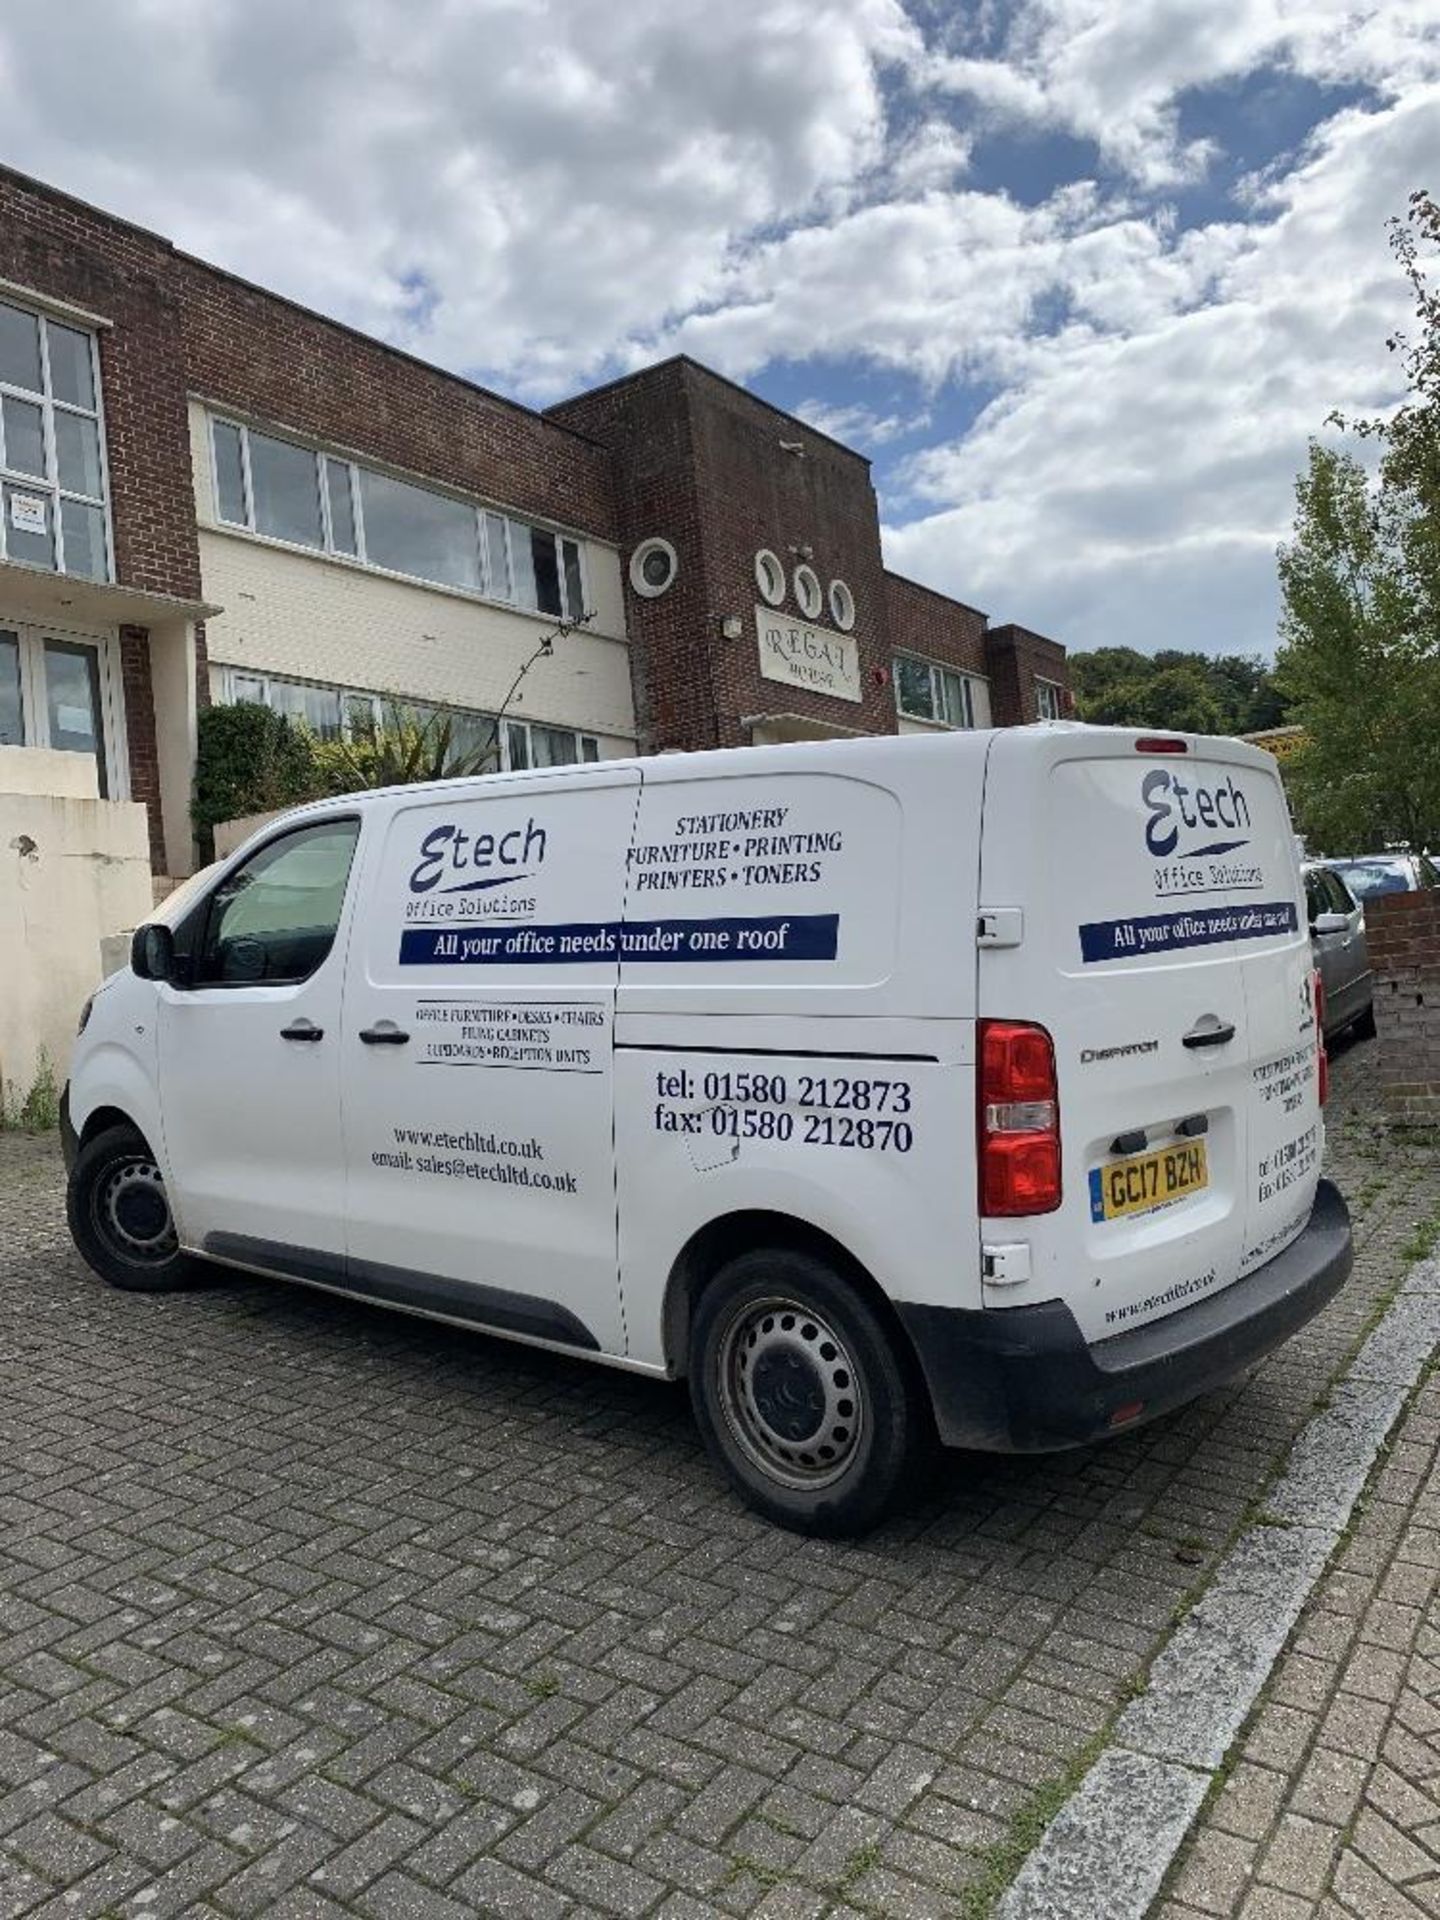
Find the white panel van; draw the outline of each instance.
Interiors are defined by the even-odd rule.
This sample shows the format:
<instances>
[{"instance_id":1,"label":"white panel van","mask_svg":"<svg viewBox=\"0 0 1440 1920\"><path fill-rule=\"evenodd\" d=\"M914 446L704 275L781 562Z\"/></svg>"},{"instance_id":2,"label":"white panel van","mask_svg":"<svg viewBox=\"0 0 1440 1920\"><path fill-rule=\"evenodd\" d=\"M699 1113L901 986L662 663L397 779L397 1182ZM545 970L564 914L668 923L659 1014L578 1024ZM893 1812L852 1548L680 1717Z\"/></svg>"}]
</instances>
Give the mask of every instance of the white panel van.
<instances>
[{"instance_id":1,"label":"white panel van","mask_svg":"<svg viewBox=\"0 0 1440 1920\"><path fill-rule=\"evenodd\" d=\"M596 764L356 795L299 809L275 822L135 935L133 962L93 998L65 1101L70 1221L77 1246L105 1280L142 1291L178 1286L199 1260L217 1261L668 1378L686 1376L706 1443L746 1499L783 1525L853 1533L886 1512L926 1445L1034 1451L1078 1445L1152 1419L1243 1369L1312 1315L1343 1285L1352 1255L1345 1203L1320 1176L1324 1066L1300 871L1274 760L1242 743L1063 725L797 745Z\"/></svg>"}]
</instances>

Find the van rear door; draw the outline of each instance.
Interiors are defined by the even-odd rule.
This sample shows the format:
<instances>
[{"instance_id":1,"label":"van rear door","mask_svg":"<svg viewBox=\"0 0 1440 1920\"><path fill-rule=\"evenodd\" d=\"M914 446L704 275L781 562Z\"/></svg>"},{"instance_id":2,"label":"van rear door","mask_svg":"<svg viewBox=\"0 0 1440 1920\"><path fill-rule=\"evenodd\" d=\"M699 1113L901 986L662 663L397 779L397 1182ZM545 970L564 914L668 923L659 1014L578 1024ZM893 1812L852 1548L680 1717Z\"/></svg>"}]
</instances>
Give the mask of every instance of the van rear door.
<instances>
[{"instance_id":1,"label":"van rear door","mask_svg":"<svg viewBox=\"0 0 1440 1920\"><path fill-rule=\"evenodd\" d=\"M980 1223L985 1245L1025 1243L1028 1255L998 1262L998 1274L1031 1273L1017 1285L986 1287L988 1305L1063 1297L1091 1342L1155 1319L1233 1284L1295 1237L1314 1198L1320 1139L1306 914L1288 814L1273 760L1237 742L1183 737L1156 744L1126 731L1060 727L997 734L987 770L981 869L981 908L1021 907L1018 945L980 945L980 1017L1040 1022L1055 1040L1064 1196L1051 1214Z\"/></svg>"}]
</instances>

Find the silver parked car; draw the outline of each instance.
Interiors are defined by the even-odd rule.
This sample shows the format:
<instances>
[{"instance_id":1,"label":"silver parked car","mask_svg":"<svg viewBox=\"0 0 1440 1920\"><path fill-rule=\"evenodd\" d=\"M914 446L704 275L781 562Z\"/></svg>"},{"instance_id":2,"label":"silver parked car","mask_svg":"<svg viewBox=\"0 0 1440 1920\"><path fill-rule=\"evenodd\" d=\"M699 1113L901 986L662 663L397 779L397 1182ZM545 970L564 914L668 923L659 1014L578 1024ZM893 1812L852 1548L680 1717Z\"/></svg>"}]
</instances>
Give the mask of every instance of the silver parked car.
<instances>
[{"instance_id":1,"label":"silver parked car","mask_svg":"<svg viewBox=\"0 0 1440 1920\"><path fill-rule=\"evenodd\" d=\"M1306 864L1304 874L1312 945L1324 992L1324 1031L1327 1039L1349 1028L1362 1037L1372 1037L1375 1031L1372 976L1367 949L1363 910L1340 874L1332 865Z\"/></svg>"},{"instance_id":2,"label":"silver parked car","mask_svg":"<svg viewBox=\"0 0 1440 1920\"><path fill-rule=\"evenodd\" d=\"M1426 854L1398 850L1379 855L1330 860L1324 863L1333 871L1339 874L1349 890L1362 906L1367 899L1387 893L1417 891L1440 887L1440 870Z\"/></svg>"}]
</instances>

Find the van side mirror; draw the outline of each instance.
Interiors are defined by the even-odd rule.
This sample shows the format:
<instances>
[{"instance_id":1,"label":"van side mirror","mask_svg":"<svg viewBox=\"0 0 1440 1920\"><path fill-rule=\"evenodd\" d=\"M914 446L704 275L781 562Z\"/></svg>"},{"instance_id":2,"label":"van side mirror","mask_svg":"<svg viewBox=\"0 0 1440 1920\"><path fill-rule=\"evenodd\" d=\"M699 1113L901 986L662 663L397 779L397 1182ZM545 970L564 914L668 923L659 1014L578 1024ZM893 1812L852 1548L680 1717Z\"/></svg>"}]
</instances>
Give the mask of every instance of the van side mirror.
<instances>
[{"instance_id":1,"label":"van side mirror","mask_svg":"<svg viewBox=\"0 0 1440 1920\"><path fill-rule=\"evenodd\" d=\"M142 979L160 981L173 981L176 975L176 956L173 930L163 923L151 923L137 929L132 939L131 956L132 971Z\"/></svg>"},{"instance_id":2,"label":"van side mirror","mask_svg":"<svg viewBox=\"0 0 1440 1920\"><path fill-rule=\"evenodd\" d=\"M1349 927L1348 917L1344 914L1336 912L1321 912L1311 923L1310 930L1313 935L1329 935L1345 933Z\"/></svg>"}]
</instances>

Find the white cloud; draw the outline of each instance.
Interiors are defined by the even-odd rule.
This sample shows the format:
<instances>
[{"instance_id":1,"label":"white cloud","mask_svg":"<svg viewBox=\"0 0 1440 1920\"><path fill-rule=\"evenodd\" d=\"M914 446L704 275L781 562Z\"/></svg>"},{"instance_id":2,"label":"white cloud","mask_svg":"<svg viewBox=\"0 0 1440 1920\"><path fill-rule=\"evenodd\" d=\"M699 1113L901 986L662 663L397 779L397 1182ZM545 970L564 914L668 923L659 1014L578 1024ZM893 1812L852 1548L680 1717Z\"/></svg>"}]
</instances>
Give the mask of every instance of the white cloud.
<instances>
[{"instance_id":1,"label":"white cloud","mask_svg":"<svg viewBox=\"0 0 1440 1920\"><path fill-rule=\"evenodd\" d=\"M0 22L0 113L8 161L171 235L181 245L431 358L541 399L678 348L743 379L784 359L807 368L806 418L872 451L945 420L954 384L979 380L997 395L968 433L907 461L893 505L920 516L889 529L890 552L904 570L1080 644L1115 638L1263 647L1273 636L1273 546L1288 520L1292 477L1328 408L1384 400L1393 371L1382 338L1404 304L1382 231L1440 152L1440 19L1435 0L1030 0L959 8L935 0L645 0L358 0L351 8L296 7L293 0L73 0L69 7L10 7ZM1213 153L1184 110L1197 90L1276 71L1373 91L1314 131L1308 147L1259 168L1226 212L1185 231L1162 194L1205 173ZM1038 202L976 183L978 151L1002 178L1005 129L1053 128L1094 140L1123 188L1077 178ZM855 363L923 391L913 408L867 406L845 390Z\"/></svg>"},{"instance_id":2,"label":"white cloud","mask_svg":"<svg viewBox=\"0 0 1440 1920\"><path fill-rule=\"evenodd\" d=\"M929 414L923 411L912 415L894 413L882 415L859 403L835 403L816 398L800 401L794 410L798 416L820 432L862 451L884 445L898 438L920 432L928 423Z\"/></svg>"},{"instance_id":3,"label":"white cloud","mask_svg":"<svg viewBox=\"0 0 1440 1920\"><path fill-rule=\"evenodd\" d=\"M1125 331L1103 333L1079 324L1017 352L1009 385L961 444L934 448L911 464L910 485L940 510L888 531L887 546L895 565L1085 646L1126 638L1144 644L1268 650L1273 644L1276 612L1274 549L1290 523L1294 478L1331 405L1378 407L1392 397L1396 370L1382 343L1407 300L1384 243L1384 221L1400 207L1440 146L1439 86L1382 111L1350 111L1331 121L1304 164L1270 190L1268 223L1224 230L1205 259L1206 302L1163 309Z\"/></svg>"},{"instance_id":4,"label":"white cloud","mask_svg":"<svg viewBox=\"0 0 1440 1920\"><path fill-rule=\"evenodd\" d=\"M540 386L571 384L628 334L708 299L723 264L742 237L814 213L883 159L882 72L919 54L919 39L896 0L729 0L721 7L638 0L601 8L584 0L365 0L354 8L296 7L291 0L78 1L66 7L9 8L0 29L0 105L7 160L167 232L182 245L447 363L491 367ZM424 327L406 323L414 281L430 290Z\"/></svg>"},{"instance_id":5,"label":"white cloud","mask_svg":"<svg viewBox=\"0 0 1440 1920\"><path fill-rule=\"evenodd\" d=\"M1440 24L1432 0L1123 0L1021 0L998 57L934 54L925 71L932 87L970 100L989 125L1027 122L1056 128L1093 140L1107 160L1150 189L1201 178L1215 154L1211 142L1180 136L1180 95L1273 66L1325 83L1363 82L1391 96L1440 73Z\"/></svg>"}]
</instances>

